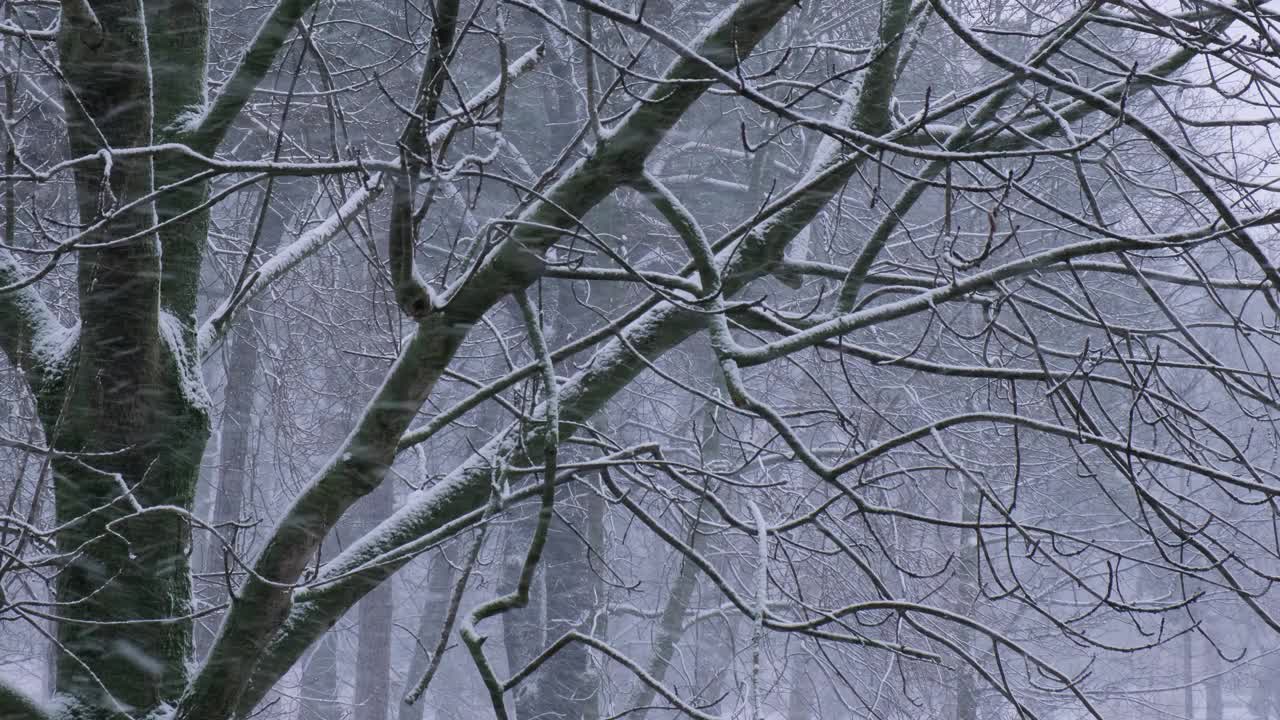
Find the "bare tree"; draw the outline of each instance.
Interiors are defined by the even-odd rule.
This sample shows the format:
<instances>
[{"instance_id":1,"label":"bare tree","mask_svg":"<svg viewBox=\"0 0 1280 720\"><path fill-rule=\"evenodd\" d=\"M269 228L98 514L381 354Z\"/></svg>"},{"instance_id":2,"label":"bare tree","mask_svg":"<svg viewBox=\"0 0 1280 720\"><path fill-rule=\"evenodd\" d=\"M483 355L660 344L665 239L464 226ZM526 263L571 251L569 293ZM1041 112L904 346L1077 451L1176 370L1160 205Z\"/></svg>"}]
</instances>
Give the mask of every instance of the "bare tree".
<instances>
[{"instance_id":1,"label":"bare tree","mask_svg":"<svg viewBox=\"0 0 1280 720\"><path fill-rule=\"evenodd\" d=\"M1177 3L910 0L460 1L422 3L279 1L269 8L179 0L70 0L3 5L4 237L0 250L0 463L0 618L16 672L0 686L2 720L225 720L258 716L423 717L423 697L454 696L499 718L700 717L842 716L1052 717L1064 708L1098 718L1152 703L1220 719L1237 706L1230 685L1280 647L1272 585L1279 575L1276 359L1280 282L1273 251L1278 15L1263 1ZM54 703L32 697L49 648ZM473 679L438 680L445 656L474 668ZM1262 639L1252 646L1219 618L1250 618ZM253 424L265 459L248 463Z\"/></svg>"}]
</instances>

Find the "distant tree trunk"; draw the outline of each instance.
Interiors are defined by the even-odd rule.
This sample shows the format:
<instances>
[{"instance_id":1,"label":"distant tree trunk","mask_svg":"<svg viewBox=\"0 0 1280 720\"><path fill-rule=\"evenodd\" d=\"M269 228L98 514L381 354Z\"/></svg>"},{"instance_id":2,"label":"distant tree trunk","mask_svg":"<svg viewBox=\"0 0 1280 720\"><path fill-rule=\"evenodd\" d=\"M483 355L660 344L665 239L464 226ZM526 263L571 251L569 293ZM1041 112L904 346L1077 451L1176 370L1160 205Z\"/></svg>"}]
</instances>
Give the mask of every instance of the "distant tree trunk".
<instances>
[{"instance_id":1,"label":"distant tree trunk","mask_svg":"<svg viewBox=\"0 0 1280 720\"><path fill-rule=\"evenodd\" d=\"M1206 707L1205 716L1206 720L1223 720L1224 714L1222 682L1220 677L1215 676L1209 679L1206 683Z\"/></svg>"},{"instance_id":2,"label":"distant tree trunk","mask_svg":"<svg viewBox=\"0 0 1280 720\"><path fill-rule=\"evenodd\" d=\"M248 317L232 330L226 370L227 380L224 393L224 407L220 435L218 483L215 492L210 522L233 546L231 553L243 549L235 542L236 532L226 525L237 520L243 512L249 477L250 436L254 395L253 388L258 366L258 348L254 329L247 325ZM220 574L227 570L226 548L211 534L204 544L201 561L201 571L206 577L197 591L206 606L214 606L227 601L227 587ZM220 619L220 614L203 618L195 627L196 658L203 657L211 644L216 626Z\"/></svg>"},{"instance_id":3,"label":"distant tree trunk","mask_svg":"<svg viewBox=\"0 0 1280 720\"><path fill-rule=\"evenodd\" d=\"M597 574L602 570L588 558L591 551L583 541L595 530L603 543L603 502L594 492L572 485L557 492L557 515L548 532L543 558L545 625L545 643L553 642L572 630L590 634L603 589ZM599 677L592 671L590 655L585 644L573 643L562 649L542 667L532 680L536 689L522 708L522 717L551 720L579 720L598 715ZM575 325L584 318L570 283L562 283L556 296L554 308L544 308L551 347L560 347L571 341L575 333ZM602 208L606 228L616 216L616 209L608 205Z\"/></svg>"},{"instance_id":4,"label":"distant tree trunk","mask_svg":"<svg viewBox=\"0 0 1280 720\"><path fill-rule=\"evenodd\" d=\"M388 582L380 585L363 598L358 606L359 637L356 658L356 680L354 698L354 720L386 720L389 696L391 653L391 636L394 604L393 583ZM364 500L363 517L366 532L391 515L394 509L394 487L391 480L387 478Z\"/></svg>"},{"instance_id":5,"label":"distant tree trunk","mask_svg":"<svg viewBox=\"0 0 1280 720\"><path fill-rule=\"evenodd\" d=\"M656 628L650 661L647 670L658 682L664 682L677 644L683 636L693 594L697 586L698 568L686 555L680 555L677 574ZM721 450L720 437L714 426L720 409L711 402L703 403L694 431L698 433L699 448L704 464L717 460ZM686 543L695 552L701 552L707 543L699 527L704 509L703 501L699 500L696 513ZM652 705L657 691L647 684L641 684L629 702L629 708L646 708ZM644 720L649 711L642 709L636 712L636 720ZM711 378L719 377L713 368Z\"/></svg>"},{"instance_id":6,"label":"distant tree trunk","mask_svg":"<svg viewBox=\"0 0 1280 720\"><path fill-rule=\"evenodd\" d=\"M1184 636L1183 644L1182 667L1184 717L1190 719L1195 717L1194 712L1195 706L1193 680L1193 654L1192 637L1189 633Z\"/></svg>"},{"instance_id":7,"label":"distant tree trunk","mask_svg":"<svg viewBox=\"0 0 1280 720\"><path fill-rule=\"evenodd\" d=\"M299 707L298 720L340 720L342 713L337 701L337 658L336 639L334 633L330 630L314 646L304 664L300 686L301 701Z\"/></svg>"},{"instance_id":8,"label":"distant tree trunk","mask_svg":"<svg viewBox=\"0 0 1280 720\"><path fill-rule=\"evenodd\" d=\"M1207 660L1207 668L1208 676L1205 682L1205 720L1224 720L1224 704L1222 674L1222 659L1217 648L1213 647L1211 643L1204 641L1204 655Z\"/></svg>"},{"instance_id":9,"label":"distant tree trunk","mask_svg":"<svg viewBox=\"0 0 1280 720\"><path fill-rule=\"evenodd\" d=\"M545 579L546 637L549 643L569 632L582 630L589 625L594 605L591 582L585 556L588 550L567 520L581 527L586 514L577 508L570 508L570 497L563 497L557 501L559 517L552 521L543 555ZM527 703L528 713L522 716L533 720L579 720L583 715L584 704L594 700L594 679L586 646L580 643L571 643L559 652L540 669L535 692ZM585 502L585 498L579 490L573 504Z\"/></svg>"},{"instance_id":10,"label":"distant tree trunk","mask_svg":"<svg viewBox=\"0 0 1280 720\"><path fill-rule=\"evenodd\" d=\"M978 590L978 566L979 560L978 539L973 531L964 530L961 539L961 555L958 571L961 575L957 608L962 613L971 614L976 602ZM978 713L974 672L969 665L958 661L956 688L956 720L976 720ZM978 515L979 492L970 477L961 476L961 518L963 523L976 523ZM972 654L974 650L973 632L966 628L959 632L963 649Z\"/></svg>"},{"instance_id":11,"label":"distant tree trunk","mask_svg":"<svg viewBox=\"0 0 1280 720\"><path fill-rule=\"evenodd\" d=\"M258 335L253 325L254 310L260 309L261 299L254 299L229 332L224 393L224 408L220 428L218 475L210 521L240 552L246 548L234 541L236 534L227 527L244 513L246 496L251 492L250 462L251 430L253 426L254 388L259 366ZM196 591L207 607L226 602L226 585L219 576L227 569L225 550L214 536L208 535L200 553L200 570L207 578ZM261 227L258 251L259 257L268 256L280 243L287 223L279 207L268 210ZM204 618L195 627L196 659L203 658L212 642L221 614ZM299 183L276 183L276 189Z\"/></svg>"},{"instance_id":12,"label":"distant tree trunk","mask_svg":"<svg viewBox=\"0 0 1280 720\"><path fill-rule=\"evenodd\" d=\"M697 585L697 569L693 562L682 555L676 577L656 629L650 662L647 668L650 675L660 682L664 682L677 644L684 633L685 623L693 593ZM628 708L646 708L653 704L657 691L647 684L641 684L629 702ZM695 527L691 529L688 543L696 553L704 544L700 539L702 534L697 531L695 518ZM636 720L644 720L649 710L642 709L635 713Z\"/></svg>"},{"instance_id":13,"label":"distant tree trunk","mask_svg":"<svg viewBox=\"0 0 1280 720\"><path fill-rule=\"evenodd\" d=\"M526 665L545 644L545 624L542 609L544 594L540 586L545 573L540 571L530 590L529 604L525 607L502 614L504 649L509 672L514 672ZM516 587L536 518L536 508L526 502L507 511L514 519L507 529L503 552L502 587L506 589ZM511 709L517 719L534 717L525 701L534 695L529 681L516 690Z\"/></svg>"},{"instance_id":14,"label":"distant tree trunk","mask_svg":"<svg viewBox=\"0 0 1280 720\"><path fill-rule=\"evenodd\" d=\"M815 711L817 700L816 694L805 694L804 685L813 686L806 676L805 671L808 664L808 658L803 656L792 662L790 674L790 684L788 702L787 720L808 720L818 715Z\"/></svg>"},{"instance_id":15,"label":"distant tree trunk","mask_svg":"<svg viewBox=\"0 0 1280 720\"><path fill-rule=\"evenodd\" d=\"M405 681L405 692L413 690L426 671L430 660L428 653L433 649L442 631L456 574L445 550L441 549L433 555L428 571L426 594L422 604L415 648ZM411 705L405 702L402 695L397 720L422 720L428 700L425 696Z\"/></svg>"},{"instance_id":16,"label":"distant tree trunk","mask_svg":"<svg viewBox=\"0 0 1280 720\"><path fill-rule=\"evenodd\" d=\"M587 506L587 540L596 556L589 558L588 565L595 570L585 580L589 583L592 597L592 612L582 631L608 641L608 612L607 587L603 580L603 559L607 557L605 526L607 505L602 495L593 492L588 494L585 501ZM596 672L590 672L590 696L584 701L583 720L598 720L602 715L604 681L606 677L605 667L601 666Z\"/></svg>"}]
</instances>

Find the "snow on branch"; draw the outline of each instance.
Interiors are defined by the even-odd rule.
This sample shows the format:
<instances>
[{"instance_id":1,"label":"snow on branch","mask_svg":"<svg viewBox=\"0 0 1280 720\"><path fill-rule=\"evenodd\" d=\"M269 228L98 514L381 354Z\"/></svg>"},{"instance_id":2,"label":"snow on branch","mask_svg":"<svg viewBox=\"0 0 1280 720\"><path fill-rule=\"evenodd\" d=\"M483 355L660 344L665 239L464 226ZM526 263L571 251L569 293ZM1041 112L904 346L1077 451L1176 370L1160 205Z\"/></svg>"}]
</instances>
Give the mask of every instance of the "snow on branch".
<instances>
[{"instance_id":1,"label":"snow on branch","mask_svg":"<svg viewBox=\"0 0 1280 720\"><path fill-rule=\"evenodd\" d=\"M225 334L236 311L264 291L277 280L331 241L355 217L382 193L383 187L380 175L375 175L353 194L331 215L318 225L305 232L248 276L239 293L225 299L200 328L198 336L198 354L202 357L208 354L215 342Z\"/></svg>"},{"instance_id":2,"label":"snow on branch","mask_svg":"<svg viewBox=\"0 0 1280 720\"><path fill-rule=\"evenodd\" d=\"M488 495L495 460L522 448L525 457L538 455L540 433L521 435L510 431L499 434L435 486L410 498L402 508L321 570L321 577L347 577L343 587L301 602L291 613L289 621L268 650L267 671L255 680L255 687L266 688L292 664L318 634L360 598L403 564L402 557L381 561L436 530L452 527L456 520L482 507ZM770 270L768 259L776 256L817 215L855 170L865 156L830 143L830 153L819 153L800 182L761 214L766 220L757 217L713 244L723 258L732 256L734 265L721 270L723 278L735 278L725 289L727 295ZM652 302L648 310L596 354L591 363L561 387L561 422L566 425L590 417L656 358L697 332L704 323L695 313L667 304ZM851 123L858 114L853 111L861 96L855 88L835 122ZM1186 62L1184 57L1176 56L1155 67L1164 75ZM1092 247L1093 252L1109 251L1126 245L1122 242L1095 241L1107 247ZM732 252L737 240L758 247L759 252ZM578 173L594 174L591 158L576 167ZM570 173L571 180L562 182L557 190L578 186L579 179ZM1163 237L1147 239L1154 245L1180 239ZM910 128L891 130L890 137L910 133ZM962 293L960 289L951 287L936 292ZM619 137L618 129L602 145Z\"/></svg>"},{"instance_id":3,"label":"snow on branch","mask_svg":"<svg viewBox=\"0 0 1280 720\"><path fill-rule=\"evenodd\" d=\"M205 662L180 703L176 716L184 720L229 714L241 703L254 704L254 690L246 694L256 669L244 660L259 654L287 618L291 600L290 584L298 578L315 546L351 505L378 485L394 457L399 440L465 336L454 325L458 318L434 312L411 338L344 443L295 500L254 564L255 575L247 581L241 595L245 602L232 608ZM513 75L527 71L543 53L536 47L517 59L501 76L473 98L451 121L442 123L436 132L449 133L478 107L501 95ZM276 278L334 235L347 220L339 212L327 222L331 226L311 237L314 243L290 245L278 257ZM348 199L346 218L355 215L369 199ZM207 343L224 331L225 317L207 334L201 329ZM501 285L486 290L494 295L483 310L502 297ZM245 298L228 299L228 311ZM245 286L262 288L268 285L258 281Z\"/></svg>"},{"instance_id":4,"label":"snow on branch","mask_svg":"<svg viewBox=\"0 0 1280 720\"><path fill-rule=\"evenodd\" d=\"M37 41L49 41L56 40L58 32L57 24L49 28L37 30L33 30L16 25L10 22L0 22L0 35L4 35Z\"/></svg>"},{"instance_id":5,"label":"snow on branch","mask_svg":"<svg viewBox=\"0 0 1280 720\"><path fill-rule=\"evenodd\" d=\"M260 294L276 281L328 243L355 217L379 197L385 189L380 175L376 175L355 192L325 221L302 234L299 238L282 249L249 276L238 294L223 301L201 327L198 339L199 354L203 357L226 332L237 309ZM429 144L438 144L452 133L460 122L496 98L505 86L502 78L497 78L478 92L448 120L439 124L429 135ZM523 54L507 67L507 81L520 77L534 67L544 54L543 46L538 45Z\"/></svg>"},{"instance_id":6,"label":"snow on branch","mask_svg":"<svg viewBox=\"0 0 1280 720\"><path fill-rule=\"evenodd\" d=\"M314 4L316 0L279 0L263 22L223 89L202 112L193 113L186 118L185 127L175 129L185 131L199 150L210 151L217 146L244 106L272 66L277 55L294 27Z\"/></svg>"},{"instance_id":7,"label":"snow on branch","mask_svg":"<svg viewBox=\"0 0 1280 720\"><path fill-rule=\"evenodd\" d=\"M258 563L275 582L291 582L302 569L311 546L353 501L380 482L395 454L401 438L465 338L467 330L503 297L534 282L546 268L540 255L583 216L637 172L673 126L710 87L704 61L677 58L643 100L601 138L595 149L525 212L512 235L450 290L440 311L429 314L403 348L393 367L332 463L321 471L289 510ZM698 39L698 49L718 66L732 67L744 58L794 6L769 0L742 0L722 12ZM315 626L310 624L288 637L279 638L271 652L280 654L260 663L241 707L253 705L310 643ZM488 496L488 470L477 488L466 476L429 511L428 531L477 508ZM231 653L237 644L256 654L275 627L233 611L213 652L226 642ZM243 669L225 666L211 673L209 663L197 678L195 695L216 692L210 685L238 681ZM244 591L273 609L287 603L279 588L267 588L250 581ZM380 580L359 584L332 605L340 614ZM619 358L636 373L644 367L626 350ZM577 398L583 409L596 412L595 398ZM198 709L204 700L190 696L183 713ZM410 524L408 539L421 535L421 518ZM227 639L242 631L259 637ZM678 332L658 339L679 342ZM387 523L372 532L383 538ZM233 663L230 654L213 662ZM572 420L566 407L562 425ZM296 540L304 546L288 546Z\"/></svg>"},{"instance_id":8,"label":"snow on branch","mask_svg":"<svg viewBox=\"0 0 1280 720\"><path fill-rule=\"evenodd\" d=\"M0 291L0 348L14 365L24 370L32 390L36 391L47 376L61 366L78 333L76 329L64 327L33 285L26 285L7 292ZM0 287L19 283L26 273L8 250L0 247Z\"/></svg>"}]
</instances>

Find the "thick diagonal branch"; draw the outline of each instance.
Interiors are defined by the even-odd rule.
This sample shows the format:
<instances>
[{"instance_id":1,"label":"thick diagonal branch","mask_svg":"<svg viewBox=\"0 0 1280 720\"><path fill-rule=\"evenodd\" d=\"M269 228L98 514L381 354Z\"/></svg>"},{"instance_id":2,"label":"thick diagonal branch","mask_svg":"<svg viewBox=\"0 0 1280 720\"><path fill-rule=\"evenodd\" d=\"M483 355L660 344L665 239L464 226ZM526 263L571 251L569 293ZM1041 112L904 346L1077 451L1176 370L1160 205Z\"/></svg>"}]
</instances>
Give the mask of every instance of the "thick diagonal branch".
<instances>
[{"instance_id":1,"label":"thick diagonal branch","mask_svg":"<svg viewBox=\"0 0 1280 720\"><path fill-rule=\"evenodd\" d=\"M505 295L528 286L544 272L543 252L627 177L636 172L674 124L710 86L711 78L705 63L681 58L671 64L664 76L602 142L547 192L545 198L527 208L506 239L447 296L444 306L429 314L405 345L382 385L341 447L294 501L258 558L205 663L176 712L178 720L227 718L238 706L245 713L293 662L280 669L273 660L259 672L251 693L244 694L257 659L290 613L292 588L321 539L353 503L381 482L395 456L400 438L441 377L472 326ZM791 8L791 4L767 0L743 0L721 14L698 42L700 54L722 68L734 67Z\"/></svg>"},{"instance_id":2,"label":"thick diagonal branch","mask_svg":"<svg viewBox=\"0 0 1280 720\"><path fill-rule=\"evenodd\" d=\"M310 643L366 593L405 564L412 555L398 554L399 549L439 530L449 531L451 523L483 506L487 496L493 460L521 448L536 458L540 442L536 433L520 438L511 432L498 435L429 491L414 496L402 509L321 570L322 578L340 578L296 608L268 651L260 671L258 696L289 668ZM841 142L826 138L804 178L763 213L713 244L720 249L721 275L727 297L782 263L782 251L817 215L852 176L864 156L841 147ZM563 433L592 416L656 359L700 330L705 317L667 303L652 301L648 309L620 333L620 337L602 348L584 369L562 387L560 412ZM873 119L877 109L887 107L887 97L856 93L840 110L833 122L855 123ZM1180 50L1151 68L1164 77L1186 64L1194 54ZM1030 141L994 139L1007 148ZM1051 124L1038 128L1036 138L1053 131ZM1072 106L1073 115L1082 109Z\"/></svg>"}]
</instances>

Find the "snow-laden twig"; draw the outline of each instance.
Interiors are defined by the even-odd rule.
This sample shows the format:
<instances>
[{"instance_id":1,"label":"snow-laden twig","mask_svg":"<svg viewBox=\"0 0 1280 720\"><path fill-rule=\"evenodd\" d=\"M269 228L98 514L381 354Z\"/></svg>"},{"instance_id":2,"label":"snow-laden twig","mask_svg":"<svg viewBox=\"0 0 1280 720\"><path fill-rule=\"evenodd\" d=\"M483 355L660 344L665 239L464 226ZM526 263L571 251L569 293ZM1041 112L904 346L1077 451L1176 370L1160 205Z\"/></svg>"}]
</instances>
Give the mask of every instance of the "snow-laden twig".
<instances>
[{"instance_id":1,"label":"snow-laden twig","mask_svg":"<svg viewBox=\"0 0 1280 720\"><path fill-rule=\"evenodd\" d=\"M675 693L647 672L637 663L604 641L576 631L571 631L562 636L516 673L502 687L506 690L516 686L567 645L573 642L580 642L607 656L625 667L646 685L652 688L671 704L683 713L700 720L721 720L720 716L711 715L684 701Z\"/></svg>"},{"instance_id":2,"label":"snow-laden twig","mask_svg":"<svg viewBox=\"0 0 1280 720\"><path fill-rule=\"evenodd\" d=\"M760 686L761 658L765 627L765 620L768 609L768 526L757 503L749 497L746 501L756 525L758 534L758 548L756 582L756 611L752 639L752 660L750 694L751 720L763 720Z\"/></svg>"},{"instance_id":3,"label":"snow-laden twig","mask_svg":"<svg viewBox=\"0 0 1280 720\"><path fill-rule=\"evenodd\" d=\"M109 155L113 162L142 157L152 157L155 162L188 161L194 166L220 174L267 173L280 176L318 176L356 173L366 170L383 171L398 168L398 163L388 159L364 158L358 161L311 162L236 160L218 158L181 143L158 143L148 145L112 148ZM0 175L0 180L26 181L40 183L51 181L61 174L82 167L101 165L104 161L103 150L57 162L42 170L23 165L25 172Z\"/></svg>"},{"instance_id":4,"label":"snow-laden twig","mask_svg":"<svg viewBox=\"0 0 1280 720\"><path fill-rule=\"evenodd\" d=\"M460 629L460 633L486 686L497 718L504 720L508 718L503 697L504 689L485 654L483 646L487 639L476 627L481 621L527 605L535 571L538 567L554 515L555 481L559 439L559 392L552 359L541 325L541 318L522 291L515 296L521 310L527 332L542 369L545 393L544 463L541 502L537 523L521 571L516 588L513 592L481 604L472 610L464 619Z\"/></svg>"},{"instance_id":5,"label":"snow-laden twig","mask_svg":"<svg viewBox=\"0 0 1280 720\"><path fill-rule=\"evenodd\" d=\"M278 0L261 25L222 89L205 107L185 118L184 126L174 129L189 137L198 149L209 150L216 148L272 66L280 50L305 13L315 4L315 0Z\"/></svg>"},{"instance_id":6,"label":"snow-laden twig","mask_svg":"<svg viewBox=\"0 0 1280 720\"><path fill-rule=\"evenodd\" d=\"M237 309L244 305L263 292L276 281L327 244L383 192L383 185L380 175L375 175L355 192L331 215L318 225L306 231L294 241L279 251L248 276L239 293L225 299L202 325L199 331L197 344L199 357L206 357L217 340L225 334Z\"/></svg>"},{"instance_id":7,"label":"snow-laden twig","mask_svg":"<svg viewBox=\"0 0 1280 720\"><path fill-rule=\"evenodd\" d=\"M10 293L0 293L0 349L12 363L26 373L28 383L34 390L52 373L58 372L78 337L78 327L67 328L58 319L35 287L27 286ZM24 273L24 269L7 249L0 247L0 286L17 283Z\"/></svg>"},{"instance_id":8,"label":"snow-laden twig","mask_svg":"<svg viewBox=\"0 0 1280 720\"><path fill-rule=\"evenodd\" d=\"M944 302L994 286L1001 281L1033 272L1080 257L1135 250L1189 247L1232 234L1238 227L1223 228L1215 226L1205 232L1187 232L1148 237L1106 238L1084 241L1029 255L993 268L955 280L947 285L894 302L878 305L827 320L792 336L776 342L733 351L734 359L744 366L758 365L813 346L821 341L847 334L859 328L931 309ZM1267 221L1280 220L1280 212L1267 214Z\"/></svg>"},{"instance_id":9,"label":"snow-laden twig","mask_svg":"<svg viewBox=\"0 0 1280 720\"><path fill-rule=\"evenodd\" d=\"M304 233L296 240L283 248L250 275L237 296L226 298L201 327L198 344L200 357L206 356L220 336L225 334L236 309L262 293L276 281L328 243L355 217L379 197L385 187L380 175L374 175L358 190L350 195L344 203L322 223ZM463 109L431 131L427 144L438 144L454 131L461 120L496 98L501 88L501 82L497 78L469 99ZM540 44L526 52L509 65L507 72L509 77L517 78L531 70L544 55Z\"/></svg>"},{"instance_id":10,"label":"snow-laden twig","mask_svg":"<svg viewBox=\"0 0 1280 720\"><path fill-rule=\"evenodd\" d=\"M488 526L482 519L480 526L473 541L462 572L456 581L436 644L430 655L428 666L420 679L404 697L404 702L411 705L417 702L426 691L439 668L446 650L449 637L452 633L467 584L476 564L487 533ZM495 485L491 502L486 511L486 515L491 515L501 504L499 481Z\"/></svg>"},{"instance_id":11,"label":"snow-laden twig","mask_svg":"<svg viewBox=\"0 0 1280 720\"><path fill-rule=\"evenodd\" d=\"M51 27L38 30L34 30L22 27L9 22L0 22L0 35L7 35L15 37L19 37L32 40L51 41L57 39L58 29L58 24L56 23Z\"/></svg>"},{"instance_id":12,"label":"snow-laden twig","mask_svg":"<svg viewBox=\"0 0 1280 720\"><path fill-rule=\"evenodd\" d=\"M523 210L520 227L478 261L463 283L446 294L444 311L431 313L410 338L336 457L296 497L256 564L272 577L296 577L318 538L357 499L383 479L401 436L444 372L468 332L498 301L538 280L547 265L543 253L642 166L674 125L710 88L703 64L679 57L667 69L662 83L650 89L603 139L546 191L547 200L533 200ZM268 614L233 610L184 704L188 716L208 699L215 704L228 694L239 693L242 707L256 703L298 657L330 612L340 612L388 575L379 570L336 596L283 637L271 640L289 612L289 600L249 582L243 592L268 608ZM475 485L471 464L435 486L423 503L413 502L371 532L356 561L406 543L482 506L488 494L488 479ZM729 68L746 58L794 5L770 0L742 0L726 8L699 37L698 47L718 64ZM270 653L252 669L232 664L239 645ZM575 413L596 402L597 398L575 398ZM631 352L624 348L619 359L632 374ZM254 674L247 693L241 682L246 671ZM676 339L676 332L658 342Z\"/></svg>"}]
</instances>

